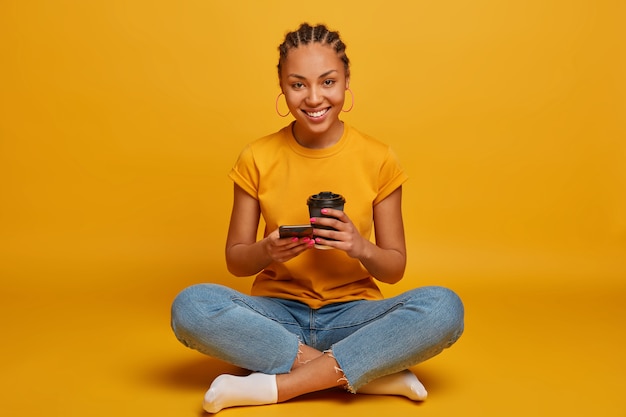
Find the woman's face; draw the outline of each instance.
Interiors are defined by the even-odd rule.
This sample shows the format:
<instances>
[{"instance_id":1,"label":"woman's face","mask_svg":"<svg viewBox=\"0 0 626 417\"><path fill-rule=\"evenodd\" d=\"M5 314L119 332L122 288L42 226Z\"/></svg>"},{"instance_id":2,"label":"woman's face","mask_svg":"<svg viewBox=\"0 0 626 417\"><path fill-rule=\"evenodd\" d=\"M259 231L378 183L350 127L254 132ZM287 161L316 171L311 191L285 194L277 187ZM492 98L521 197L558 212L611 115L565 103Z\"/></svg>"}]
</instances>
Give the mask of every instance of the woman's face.
<instances>
[{"instance_id":1,"label":"woman's face","mask_svg":"<svg viewBox=\"0 0 626 417\"><path fill-rule=\"evenodd\" d=\"M305 146L325 146L339 139L344 129L339 117L345 98L345 91L348 87L349 80L346 76L344 64L337 54L330 46L317 43L312 43L308 45L303 45L289 51L282 67L281 78L281 87L285 95L288 108L296 120L295 130L297 139Z\"/></svg>"}]
</instances>

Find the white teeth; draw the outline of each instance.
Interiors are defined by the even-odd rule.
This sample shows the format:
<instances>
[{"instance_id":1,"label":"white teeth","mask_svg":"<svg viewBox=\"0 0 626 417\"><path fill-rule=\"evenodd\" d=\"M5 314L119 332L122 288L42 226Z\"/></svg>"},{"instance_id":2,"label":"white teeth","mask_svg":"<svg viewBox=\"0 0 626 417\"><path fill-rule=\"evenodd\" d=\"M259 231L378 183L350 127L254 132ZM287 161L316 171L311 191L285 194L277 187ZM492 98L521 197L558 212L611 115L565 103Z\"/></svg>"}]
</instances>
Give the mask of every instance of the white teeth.
<instances>
[{"instance_id":1,"label":"white teeth","mask_svg":"<svg viewBox=\"0 0 626 417\"><path fill-rule=\"evenodd\" d=\"M316 112L306 112L307 115L311 117L319 117L323 115L327 112L328 109L324 109Z\"/></svg>"}]
</instances>

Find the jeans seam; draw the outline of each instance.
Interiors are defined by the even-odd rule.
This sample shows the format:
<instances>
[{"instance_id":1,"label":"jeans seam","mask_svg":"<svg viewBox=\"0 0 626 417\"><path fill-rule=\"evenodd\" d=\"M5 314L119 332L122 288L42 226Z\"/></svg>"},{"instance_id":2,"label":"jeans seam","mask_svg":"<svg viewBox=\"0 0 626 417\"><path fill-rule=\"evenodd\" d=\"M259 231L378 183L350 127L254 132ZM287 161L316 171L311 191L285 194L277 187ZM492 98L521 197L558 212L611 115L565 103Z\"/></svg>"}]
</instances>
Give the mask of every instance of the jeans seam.
<instances>
[{"instance_id":1,"label":"jeans seam","mask_svg":"<svg viewBox=\"0 0 626 417\"><path fill-rule=\"evenodd\" d=\"M266 318L282 325L287 325L300 326L296 320L292 321L288 321L280 320L275 317L268 316L268 315L256 308L251 304L247 303L245 299L238 296L232 296L231 299L232 302L238 302L244 305L251 310Z\"/></svg>"},{"instance_id":2,"label":"jeans seam","mask_svg":"<svg viewBox=\"0 0 626 417\"><path fill-rule=\"evenodd\" d=\"M341 325L333 326L334 327L319 328L315 327L314 330L323 331L329 331L333 330L349 328L353 327L364 326L372 322L376 321L403 306L404 306L405 302L403 301L399 301L393 305L379 314L368 319L368 320L349 323Z\"/></svg>"}]
</instances>

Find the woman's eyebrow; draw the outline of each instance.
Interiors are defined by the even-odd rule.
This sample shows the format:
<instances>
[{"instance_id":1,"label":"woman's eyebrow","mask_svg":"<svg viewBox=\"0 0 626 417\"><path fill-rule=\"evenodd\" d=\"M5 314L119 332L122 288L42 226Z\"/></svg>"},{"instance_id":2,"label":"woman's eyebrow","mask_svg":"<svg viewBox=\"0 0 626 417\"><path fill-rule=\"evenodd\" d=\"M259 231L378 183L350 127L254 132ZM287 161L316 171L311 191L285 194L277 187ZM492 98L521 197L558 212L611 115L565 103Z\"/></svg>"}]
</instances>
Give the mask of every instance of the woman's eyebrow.
<instances>
[{"instance_id":1,"label":"woman's eyebrow","mask_svg":"<svg viewBox=\"0 0 626 417\"><path fill-rule=\"evenodd\" d=\"M320 75L318 78L324 78L328 76L334 72L337 72L337 70L333 70L335 69L331 70L330 70Z\"/></svg>"},{"instance_id":2,"label":"woman's eyebrow","mask_svg":"<svg viewBox=\"0 0 626 417\"><path fill-rule=\"evenodd\" d=\"M291 77L299 79L306 80L306 78L305 76L293 73L291 74L289 74L288 77ZM320 75L318 78L322 78L326 77L331 74L338 71L333 69L334 70L330 70Z\"/></svg>"}]
</instances>

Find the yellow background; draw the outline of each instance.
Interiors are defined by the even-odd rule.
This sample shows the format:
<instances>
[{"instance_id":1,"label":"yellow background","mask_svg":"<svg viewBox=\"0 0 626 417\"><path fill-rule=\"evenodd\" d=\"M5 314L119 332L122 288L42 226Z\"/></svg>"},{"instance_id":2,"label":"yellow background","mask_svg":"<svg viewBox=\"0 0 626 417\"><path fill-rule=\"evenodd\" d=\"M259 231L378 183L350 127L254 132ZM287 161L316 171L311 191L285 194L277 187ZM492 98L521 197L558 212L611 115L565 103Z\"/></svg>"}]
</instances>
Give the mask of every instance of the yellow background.
<instances>
[{"instance_id":1,"label":"yellow background","mask_svg":"<svg viewBox=\"0 0 626 417\"><path fill-rule=\"evenodd\" d=\"M619 387L626 365L618 353L624 340L626 257L626 8L622 1L491 0L305 2L200 0L70 1L5 0L0 3L0 240L1 312L7 324L0 353L11 364L3 374L3 403L18 416L46 410L54 415L96 415L91 407L108 399L108 413L141 415L154 407L163 415L198 415L196 401L211 380L196 370L176 368L170 382L184 391L161 383L161 391L145 388L154 377L128 384L130 375L110 374L117 365L144 358L146 370L181 357L199 359L172 340L167 321L169 303L178 290L192 283L212 280L246 291L251 280L230 278L222 260L233 186L226 176L240 149L250 140L278 129L289 121L275 115L277 46L301 21L323 22L342 33L352 65L353 110L343 119L393 146L411 178L403 193L410 264L403 283L383 289L389 294L422 284L444 284L461 293L468 309L468 330L459 344L431 365L433 376L446 369L439 387L458 376L454 387L445 392L446 403L426 402L418 411L424 414L450 411L445 404L474 415L537 415L553 406L579 411L585 394L602 398L605 415L626 415L626 405ZM557 373L564 377L543 384L542 407L501 411L510 402L537 397L523 391ZM545 365L582 343L557 370L547 371ZM463 374L482 374L472 387ZM100 363L106 352L118 352L106 365ZM591 361L586 374L579 376L581 361ZM529 368L538 371L521 378L515 377ZM187 395L164 400L173 391ZM104 366L109 377L97 378ZM68 386L78 394L65 397ZM97 379L85 384L86 373Z\"/></svg>"}]
</instances>

